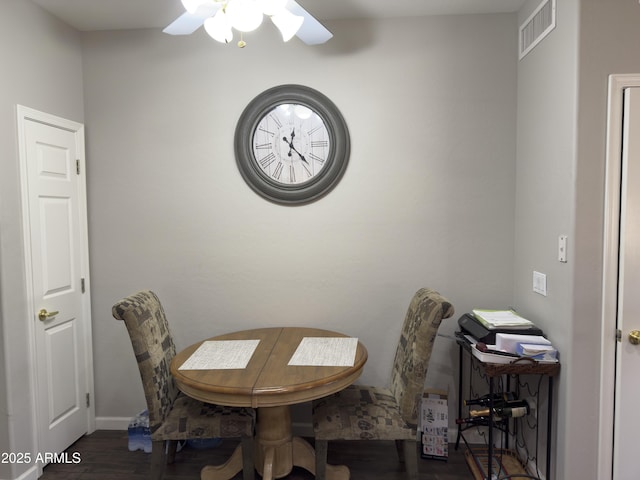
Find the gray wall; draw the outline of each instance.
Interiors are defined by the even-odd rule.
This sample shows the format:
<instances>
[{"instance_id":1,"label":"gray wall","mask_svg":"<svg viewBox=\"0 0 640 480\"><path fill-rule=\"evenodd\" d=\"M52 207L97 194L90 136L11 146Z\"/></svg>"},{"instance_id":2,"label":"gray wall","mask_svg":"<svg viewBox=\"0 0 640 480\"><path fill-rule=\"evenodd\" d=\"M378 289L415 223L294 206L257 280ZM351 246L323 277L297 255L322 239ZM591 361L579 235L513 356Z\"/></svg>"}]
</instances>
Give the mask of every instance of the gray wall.
<instances>
[{"instance_id":1,"label":"gray wall","mask_svg":"<svg viewBox=\"0 0 640 480\"><path fill-rule=\"evenodd\" d=\"M556 432L551 433L557 455L556 478L594 478L587 473L595 471L597 431L590 435L586 433L590 428L584 420L585 411L592 411L597 395L576 400L573 396L576 388L594 384L595 373L590 378L574 374L574 369L581 370L581 365L574 361L573 296L575 286L573 275L579 260L577 255L574 212L576 208L576 143L578 36L579 12L577 0L562 0L557 3L557 27L518 64L518 128L515 223L514 304L519 311L539 325L560 351L562 365L557 384ZM547 297L532 292L532 274L534 270L547 274ZM561 263L557 260L558 238L562 233L569 236L568 263ZM528 1L518 18L523 21L540 2ZM597 372L598 357L594 356L591 363L597 362L593 372ZM590 276L597 276L597 272L591 271ZM586 450L594 453L585 456ZM572 408L578 403L581 408Z\"/></svg>"},{"instance_id":2,"label":"gray wall","mask_svg":"<svg viewBox=\"0 0 640 480\"><path fill-rule=\"evenodd\" d=\"M250 37L247 49L220 46L201 33L185 38L168 37L156 31L106 32L80 35L24 0L0 0L0 56L5 67L0 82L0 332L0 451L28 451L33 443L27 338L15 113L16 103L86 123L97 415L104 420L126 418L144 407L142 391L124 327L111 318L110 307L118 298L140 288L154 288L164 300L180 347L209 335L257 325L321 325L359 336L371 350L363 382L387 381L396 336L411 294L422 285L437 288L454 302L458 315L473 307L514 306L541 325L563 355L557 393L557 466L554 478L594 478L597 444L601 253L607 74L639 71L640 10L635 0L563 0L558 3L558 28L521 62L516 62L516 17L509 15L335 22L329 25L337 36L326 46L283 45L269 27ZM287 82L310 85L330 96L341 109L352 133L352 161L339 187L319 202L299 208L276 207L253 194L240 178L233 159L232 138L236 120L248 101L267 87ZM429 385L454 387L456 357L450 338L438 339ZM548 274L548 297L531 293L531 271ZM569 263L556 261L557 235L569 234ZM23 470L0 464L0 478L15 478ZM522 20L538 2L530 0L518 16ZM445 335L456 329L453 319L442 330Z\"/></svg>"},{"instance_id":3,"label":"gray wall","mask_svg":"<svg viewBox=\"0 0 640 480\"><path fill-rule=\"evenodd\" d=\"M0 357L0 452L31 452L33 448L32 397L30 378L32 364L27 351L28 342L26 312L26 297L24 277L21 202L17 142L16 103L83 123L83 95L80 36L76 31L64 25L28 2L21 0L0 0L0 58L2 62L0 81ZM28 465L0 463L0 478L15 478L27 469Z\"/></svg>"},{"instance_id":4,"label":"gray wall","mask_svg":"<svg viewBox=\"0 0 640 480\"><path fill-rule=\"evenodd\" d=\"M608 75L615 73L637 73L640 69L638 46L640 42L640 8L635 0L563 0L558 2L558 27L518 65L518 127L514 283L514 303L524 313L542 326L561 352L562 368L557 384L557 478L595 478L597 472L601 314L602 242ZM546 298L532 293L531 278L533 269L547 273L549 294ZM557 262L557 239L560 234L569 234L568 264ZM519 16L522 21L539 2L532 0L525 5Z\"/></svg>"},{"instance_id":5,"label":"gray wall","mask_svg":"<svg viewBox=\"0 0 640 480\"><path fill-rule=\"evenodd\" d=\"M140 288L153 288L164 302L179 348L211 335L249 327L279 325L322 326L360 337L371 353L361 381L384 384L388 379L397 337L411 295L423 285L437 289L454 303L459 315L473 307L507 307L512 298L516 115L516 15L487 15L400 19L381 22L341 21L328 25L336 36L328 45L311 48L294 41L284 46L269 25L246 39L249 44L244 50L215 43L202 31L188 37L171 37L156 31L96 32L83 35L95 368L96 409L99 422L135 414L145 403L125 327L111 318L110 308L116 300ZM254 194L244 183L235 164L232 141L236 122L244 106L261 91L282 83L303 83L324 92L339 106L349 126L352 143L351 162L338 188L316 203L296 208L273 205ZM438 339L430 384L455 390L457 350L450 337ZM442 334L450 334L457 328L456 318L443 325Z\"/></svg>"},{"instance_id":6,"label":"gray wall","mask_svg":"<svg viewBox=\"0 0 640 480\"><path fill-rule=\"evenodd\" d=\"M397 335L410 295L422 285L437 288L455 303L458 314L477 306L514 306L541 325L563 354L557 393L557 478L594 478L597 447L597 372L599 367L601 243L607 74L640 71L637 55L640 15L636 0L564 0L558 3L558 28L522 62L516 62L516 16L501 15L334 22L329 25L337 37L325 46L310 48L293 42L284 46L268 26L249 38L246 50L217 44L201 33L185 38L170 37L155 31L104 32L79 35L25 1L1 0L0 7L0 50L11 71L0 80L0 153L0 288L3 367L0 382L0 449L6 451L28 450L32 443L29 395L24 279L14 104L18 103L86 123L97 415L103 420L126 418L144 407L143 395L125 330L109 315L112 302L139 288L153 288L163 297L179 347L228 330L265 325L321 325L361 337L371 353L362 382L386 382ZM351 164L338 188L315 204L294 208L277 206L260 199L243 183L233 160L232 137L237 118L248 101L264 89L280 83L302 83L316 88L333 98L349 124L353 146ZM456 353L450 338L438 339L429 385L455 388ZM548 297L531 293L531 270L548 274ZM569 264L556 261L557 235L569 234ZM0 464L0 478L13 478L19 471ZM446 336L455 330L455 319L441 329ZM521 20L537 2L530 1L519 15Z\"/></svg>"}]
</instances>

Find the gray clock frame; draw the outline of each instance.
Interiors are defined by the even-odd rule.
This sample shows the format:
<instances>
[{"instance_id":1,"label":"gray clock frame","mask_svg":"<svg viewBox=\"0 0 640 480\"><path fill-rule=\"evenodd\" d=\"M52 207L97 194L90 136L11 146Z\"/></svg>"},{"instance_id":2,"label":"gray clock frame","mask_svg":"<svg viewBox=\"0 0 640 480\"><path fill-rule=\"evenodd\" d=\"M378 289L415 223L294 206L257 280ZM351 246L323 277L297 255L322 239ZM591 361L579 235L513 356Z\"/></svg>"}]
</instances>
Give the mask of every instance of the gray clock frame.
<instances>
[{"instance_id":1,"label":"gray clock frame","mask_svg":"<svg viewBox=\"0 0 640 480\"><path fill-rule=\"evenodd\" d=\"M273 202L286 205L293 205L309 203L325 195L337 185L346 170L350 154L350 136L345 120L336 106L328 97L314 89L301 85L288 84L270 88L257 96L246 106L237 123L234 139L234 148L237 165L244 180L256 193ZM327 128L330 139L330 150L325 164L319 174L306 182L294 185L288 185L277 182L265 174L258 165L253 150L253 137L259 121L275 107L282 104L301 104L312 110L321 117Z\"/></svg>"}]
</instances>

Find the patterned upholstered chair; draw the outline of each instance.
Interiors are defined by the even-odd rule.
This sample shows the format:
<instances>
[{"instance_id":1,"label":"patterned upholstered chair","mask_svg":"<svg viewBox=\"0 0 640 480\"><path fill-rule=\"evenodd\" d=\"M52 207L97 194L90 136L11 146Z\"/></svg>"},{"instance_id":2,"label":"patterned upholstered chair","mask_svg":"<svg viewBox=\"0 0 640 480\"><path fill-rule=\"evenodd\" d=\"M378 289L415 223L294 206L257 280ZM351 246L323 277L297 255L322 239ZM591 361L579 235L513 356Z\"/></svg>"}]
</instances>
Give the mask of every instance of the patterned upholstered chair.
<instances>
[{"instance_id":1,"label":"patterned upholstered chair","mask_svg":"<svg viewBox=\"0 0 640 480\"><path fill-rule=\"evenodd\" d=\"M184 395L177 389L169 369L171 360L177 353L163 308L157 296L149 290L139 292L123 299L113 306L112 313L115 318L125 321L138 365L148 409L152 443L151 478L155 480L163 477L165 464L173 462L178 440L213 438L241 438L243 450L243 480L254 480L253 449L254 412L250 409L225 407L201 402Z\"/></svg>"},{"instance_id":2,"label":"patterned upholstered chair","mask_svg":"<svg viewBox=\"0 0 640 480\"><path fill-rule=\"evenodd\" d=\"M316 480L325 480L328 440L395 440L400 461L404 461L408 479L418 480L418 467L416 439L419 407L431 354L439 325L443 319L451 317L454 313L453 305L436 291L423 288L415 294L408 309L395 355L390 385L386 387L352 385L338 393L313 401L313 422L316 444Z\"/></svg>"}]
</instances>

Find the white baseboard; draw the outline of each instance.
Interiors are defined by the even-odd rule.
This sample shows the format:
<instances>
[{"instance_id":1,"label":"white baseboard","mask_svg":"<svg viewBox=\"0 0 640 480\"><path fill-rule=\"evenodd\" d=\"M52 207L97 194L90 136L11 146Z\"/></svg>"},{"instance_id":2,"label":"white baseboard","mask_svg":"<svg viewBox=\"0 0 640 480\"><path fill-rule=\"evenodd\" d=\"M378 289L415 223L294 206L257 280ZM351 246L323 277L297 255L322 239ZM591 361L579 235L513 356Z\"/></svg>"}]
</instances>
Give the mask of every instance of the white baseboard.
<instances>
[{"instance_id":1,"label":"white baseboard","mask_svg":"<svg viewBox=\"0 0 640 480\"><path fill-rule=\"evenodd\" d=\"M37 480L39 476L39 470L37 465L34 465L25 472L19 476L14 479L15 480ZM5 479L0 479L0 480L4 480Z\"/></svg>"},{"instance_id":2,"label":"white baseboard","mask_svg":"<svg viewBox=\"0 0 640 480\"><path fill-rule=\"evenodd\" d=\"M96 430L122 430L126 431L133 417L96 417L95 423L96 425Z\"/></svg>"},{"instance_id":3,"label":"white baseboard","mask_svg":"<svg viewBox=\"0 0 640 480\"><path fill-rule=\"evenodd\" d=\"M125 417L96 417L96 430L127 430L130 422L133 418ZM292 425L293 434L297 436L308 437L314 437L313 428L310 422L294 422ZM448 430L449 442L455 442L457 435L457 429L452 429Z\"/></svg>"},{"instance_id":4,"label":"white baseboard","mask_svg":"<svg viewBox=\"0 0 640 480\"><path fill-rule=\"evenodd\" d=\"M105 430L126 431L132 418L126 417L96 417L96 430ZM308 422L293 422L292 427L293 434L296 436L309 437L313 437L314 434L312 424ZM457 428L453 428L448 430L449 443L455 443L457 436ZM484 440L479 435L476 439L476 436L468 433L470 443L482 443Z\"/></svg>"},{"instance_id":5,"label":"white baseboard","mask_svg":"<svg viewBox=\"0 0 640 480\"><path fill-rule=\"evenodd\" d=\"M96 417L95 424L96 422L96 430L121 430L126 431L132 418L126 417ZM313 429L311 423L302 422L294 423L292 425L294 435L312 437L313 435Z\"/></svg>"},{"instance_id":6,"label":"white baseboard","mask_svg":"<svg viewBox=\"0 0 640 480\"><path fill-rule=\"evenodd\" d=\"M127 430L129 427L129 422L131 422L131 418L127 417L96 417L96 430ZM302 422L294 423L292 424L293 434L302 437L313 437L313 427L310 423Z\"/></svg>"}]
</instances>

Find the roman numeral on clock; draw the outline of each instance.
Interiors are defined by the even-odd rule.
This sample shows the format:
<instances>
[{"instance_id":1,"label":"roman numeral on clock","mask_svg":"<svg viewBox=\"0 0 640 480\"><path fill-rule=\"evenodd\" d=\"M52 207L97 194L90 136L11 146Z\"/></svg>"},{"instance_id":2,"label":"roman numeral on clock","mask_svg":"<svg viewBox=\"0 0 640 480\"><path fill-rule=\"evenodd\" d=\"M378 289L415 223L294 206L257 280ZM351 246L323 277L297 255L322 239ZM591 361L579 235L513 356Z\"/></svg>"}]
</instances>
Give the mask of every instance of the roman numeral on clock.
<instances>
[{"instance_id":1,"label":"roman numeral on clock","mask_svg":"<svg viewBox=\"0 0 640 480\"><path fill-rule=\"evenodd\" d=\"M272 152L267 155L259 160L260 165L264 170L276 160L276 155Z\"/></svg>"},{"instance_id":2,"label":"roman numeral on clock","mask_svg":"<svg viewBox=\"0 0 640 480\"><path fill-rule=\"evenodd\" d=\"M311 158L316 161L320 163L324 163L325 161L325 159L318 156L311 152L307 155Z\"/></svg>"},{"instance_id":3,"label":"roman numeral on clock","mask_svg":"<svg viewBox=\"0 0 640 480\"><path fill-rule=\"evenodd\" d=\"M280 179L282 172L283 168L283 164L281 161L277 166L272 175L272 177L278 180Z\"/></svg>"},{"instance_id":4,"label":"roman numeral on clock","mask_svg":"<svg viewBox=\"0 0 640 480\"><path fill-rule=\"evenodd\" d=\"M258 130L272 137L276 134L275 133L261 126L257 128L259 129Z\"/></svg>"},{"instance_id":5,"label":"roman numeral on clock","mask_svg":"<svg viewBox=\"0 0 640 480\"><path fill-rule=\"evenodd\" d=\"M277 126L279 128L283 127L282 126L282 123L278 117L272 114L269 115L269 116Z\"/></svg>"}]
</instances>

